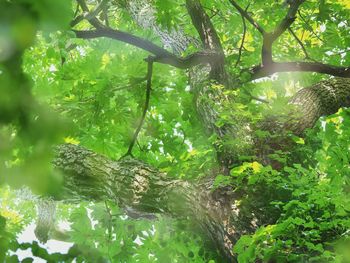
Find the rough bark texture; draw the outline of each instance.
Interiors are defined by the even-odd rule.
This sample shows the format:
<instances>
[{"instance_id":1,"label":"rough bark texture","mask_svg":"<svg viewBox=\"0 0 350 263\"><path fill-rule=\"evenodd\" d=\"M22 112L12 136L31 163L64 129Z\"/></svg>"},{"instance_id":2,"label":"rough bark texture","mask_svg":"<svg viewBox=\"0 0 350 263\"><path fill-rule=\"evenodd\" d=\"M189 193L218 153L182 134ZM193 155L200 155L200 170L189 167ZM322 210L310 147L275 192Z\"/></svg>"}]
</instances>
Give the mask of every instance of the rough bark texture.
<instances>
[{"instance_id":1,"label":"rough bark texture","mask_svg":"<svg viewBox=\"0 0 350 263\"><path fill-rule=\"evenodd\" d=\"M280 163L269 159L269 155L277 150L283 150L292 149L295 145L288 134L292 133L297 136L303 137L305 130L314 126L316 122L320 117L336 113L339 108L350 106L350 79L344 78L335 78L323 81L302 89L295 94L290 101L285 111L278 115L269 116L259 124L257 128L269 132L270 136L263 138L257 138L255 141L255 151L261 162L265 164L270 164L276 169L281 168Z\"/></svg>"},{"instance_id":2,"label":"rough bark texture","mask_svg":"<svg viewBox=\"0 0 350 263\"><path fill-rule=\"evenodd\" d=\"M194 98L194 106L206 132L209 136L214 133L218 135L219 141L231 136L239 137L238 134L246 132L242 127L227 125L219 127L216 124L223 106L229 102L229 98L224 93L223 87L228 85L227 76L224 69L224 56L221 44L209 17L206 13L198 0L186 0L186 7L190 16L194 26L198 32L202 44L194 38L186 35L180 30L175 30L167 31L161 28L157 23L155 16L155 11L151 4L146 1L133 0L127 3L127 7L129 12L140 27L153 30L154 34L159 36L163 43L164 47L169 47L173 50L175 54L182 54L190 44L199 47L202 45L203 50L198 53L202 54L206 54L210 59L194 65L189 71L189 80ZM217 151L218 160L223 168L223 173L227 174L228 168L237 157L239 153L221 145L217 145L216 149ZM219 85L223 85L221 89L213 88ZM217 85L213 86L214 81Z\"/></svg>"},{"instance_id":3,"label":"rough bark texture","mask_svg":"<svg viewBox=\"0 0 350 263\"><path fill-rule=\"evenodd\" d=\"M213 134L217 135L217 144L215 146L217 154L217 158L222 168L222 173L226 175L229 171L229 167L236 163L240 154L246 154L247 148L251 147L252 141L250 140L251 136L244 136L250 133L249 129L249 124L245 121L243 116L239 116L235 112L231 112L230 116L230 120L222 125L219 125L220 117L221 113L225 111L227 115L229 105L234 102L235 98L231 95L227 95L228 84L224 76L221 84L214 81L211 77L211 69L209 65L205 66L194 67L190 73L190 80L191 90L193 94L193 104L205 131L209 136ZM225 144L225 141L233 139L231 138L240 138L240 147L233 148L231 145Z\"/></svg>"},{"instance_id":4,"label":"rough bark texture","mask_svg":"<svg viewBox=\"0 0 350 263\"><path fill-rule=\"evenodd\" d=\"M304 88L297 92L292 98L289 103L290 107L286 107L285 112L282 112L281 115L270 116L262 122L261 127L265 130L275 133L285 131L294 133L295 135L302 136L305 129L313 127L316 122L320 117L336 113L339 108L350 106L350 79L344 78L335 78L317 83L310 87Z\"/></svg>"},{"instance_id":5,"label":"rough bark texture","mask_svg":"<svg viewBox=\"0 0 350 263\"><path fill-rule=\"evenodd\" d=\"M310 87L302 89L294 96L290 102L291 104L296 105L295 119L298 118L297 120L291 123L291 125L287 125L287 129L298 135L301 135L305 129L313 127L319 117L336 113L340 107L350 107L350 79L346 78L334 78L329 80L320 82Z\"/></svg>"},{"instance_id":6,"label":"rough bark texture","mask_svg":"<svg viewBox=\"0 0 350 263\"><path fill-rule=\"evenodd\" d=\"M225 225L229 220L231 205L229 200L216 192L211 191L212 184L210 180L198 182L192 182L172 179L141 161L129 157L118 161L114 161L77 145L67 144L58 147L54 165L65 173L63 197L66 200L110 200L123 207L130 217L155 219L154 213L162 213L177 218L188 219L199 227L208 239L228 258L232 259L230 249L227 249L227 239L232 237L227 235Z\"/></svg>"}]
</instances>

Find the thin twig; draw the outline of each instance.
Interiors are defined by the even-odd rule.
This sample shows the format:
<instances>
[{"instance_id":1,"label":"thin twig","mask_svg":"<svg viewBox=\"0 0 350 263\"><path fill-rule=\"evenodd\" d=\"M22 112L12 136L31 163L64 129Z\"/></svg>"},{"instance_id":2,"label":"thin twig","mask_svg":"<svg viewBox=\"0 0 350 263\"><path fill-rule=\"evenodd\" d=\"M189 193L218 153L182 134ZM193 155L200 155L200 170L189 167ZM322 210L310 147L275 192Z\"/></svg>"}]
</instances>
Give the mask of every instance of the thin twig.
<instances>
[{"instance_id":1,"label":"thin twig","mask_svg":"<svg viewBox=\"0 0 350 263\"><path fill-rule=\"evenodd\" d=\"M303 43L302 42L294 32L291 28L288 28L288 30L298 43L302 49L305 57L305 59L311 59Z\"/></svg>"},{"instance_id":2,"label":"thin twig","mask_svg":"<svg viewBox=\"0 0 350 263\"><path fill-rule=\"evenodd\" d=\"M107 222L108 226L107 228L108 234L108 242L109 244L111 243L112 239L112 219L113 221L111 211L108 205L106 200L104 201L105 205L106 211L108 215L108 224ZM108 251L109 252L111 251L110 250L110 245L108 247ZM109 257L110 261L113 259L110 257L110 253L109 253Z\"/></svg>"},{"instance_id":3,"label":"thin twig","mask_svg":"<svg viewBox=\"0 0 350 263\"><path fill-rule=\"evenodd\" d=\"M70 44L68 47L67 46L65 51L68 53L72 50L76 48L78 46L75 44ZM66 59L62 54L61 52L61 66L63 66L66 61Z\"/></svg>"},{"instance_id":4,"label":"thin twig","mask_svg":"<svg viewBox=\"0 0 350 263\"><path fill-rule=\"evenodd\" d=\"M216 15L220 13L220 11L221 10L217 9L216 10L209 7L203 6L203 10L204 9L208 10L212 12L210 16L208 17L211 19L216 16Z\"/></svg>"},{"instance_id":5,"label":"thin twig","mask_svg":"<svg viewBox=\"0 0 350 263\"><path fill-rule=\"evenodd\" d=\"M102 12L102 16L106 26L109 27L110 23L109 25L108 9L108 7L109 6L105 5L104 4Z\"/></svg>"},{"instance_id":6,"label":"thin twig","mask_svg":"<svg viewBox=\"0 0 350 263\"><path fill-rule=\"evenodd\" d=\"M214 13L209 17L210 19L214 18L218 13L219 15L220 10L216 10L212 12Z\"/></svg>"},{"instance_id":7,"label":"thin twig","mask_svg":"<svg viewBox=\"0 0 350 263\"><path fill-rule=\"evenodd\" d=\"M96 28L96 29L105 27L96 17L97 14L102 10L103 6L107 4L108 2L108 0L103 0L96 6L94 10L90 12L85 0L77 0L78 3L85 14L81 15L76 18L71 22L71 26L73 26L77 24L82 20L85 19L92 25Z\"/></svg>"},{"instance_id":8,"label":"thin twig","mask_svg":"<svg viewBox=\"0 0 350 263\"><path fill-rule=\"evenodd\" d=\"M205 6L203 6L203 8L212 12L212 15L211 13L210 19L214 18L217 15L222 19L225 21L230 21L224 16L223 15L220 9L214 10L212 8ZM181 17L185 17L188 15L184 15Z\"/></svg>"},{"instance_id":9,"label":"thin twig","mask_svg":"<svg viewBox=\"0 0 350 263\"><path fill-rule=\"evenodd\" d=\"M342 54L350 52L350 48L336 52L334 52L332 51L333 54L331 55L342 55Z\"/></svg>"},{"instance_id":10,"label":"thin twig","mask_svg":"<svg viewBox=\"0 0 350 263\"><path fill-rule=\"evenodd\" d=\"M142 115L141 119L135 132L132 139L127 152L122 158L126 156L132 156L132 150L137 139L139 133L143 125L149 106L150 97L151 91L151 83L153 71L153 57L149 56L147 60L148 65L147 72L147 76L146 93L146 97Z\"/></svg>"},{"instance_id":11,"label":"thin twig","mask_svg":"<svg viewBox=\"0 0 350 263\"><path fill-rule=\"evenodd\" d=\"M299 9L298 11L298 15L299 15L301 19L308 28L313 35L319 40L323 43L324 43L324 39L323 41L316 33L313 29L312 26L309 25L308 21L306 21L306 20L301 13Z\"/></svg>"},{"instance_id":12,"label":"thin twig","mask_svg":"<svg viewBox=\"0 0 350 263\"><path fill-rule=\"evenodd\" d=\"M141 77L143 78L138 78L136 82L120 87L117 87L110 90L110 91L114 92L126 89L131 88L138 84L142 83L143 81L147 80L147 77Z\"/></svg>"},{"instance_id":13,"label":"thin twig","mask_svg":"<svg viewBox=\"0 0 350 263\"><path fill-rule=\"evenodd\" d=\"M267 104L271 104L270 103L269 101L262 98L257 97L251 94L252 93L247 90L243 90L244 93L249 96L251 100L259 101L259 102Z\"/></svg>"},{"instance_id":14,"label":"thin twig","mask_svg":"<svg viewBox=\"0 0 350 263\"><path fill-rule=\"evenodd\" d=\"M235 64L235 66L236 68L239 63L241 59L242 51L244 47L244 45L246 34L247 29L246 25L245 18L244 16L241 16L242 20L243 28L243 34L240 47L239 46L239 51L237 60ZM246 13L250 5L250 2L245 9L245 11Z\"/></svg>"},{"instance_id":15,"label":"thin twig","mask_svg":"<svg viewBox=\"0 0 350 263\"><path fill-rule=\"evenodd\" d=\"M76 17L79 11L79 4L77 4L76 7L73 17Z\"/></svg>"},{"instance_id":16,"label":"thin twig","mask_svg":"<svg viewBox=\"0 0 350 263\"><path fill-rule=\"evenodd\" d=\"M254 96L250 94L249 94L252 100L254 100L258 101L262 103L269 104L270 102L264 99Z\"/></svg>"},{"instance_id":17,"label":"thin twig","mask_svg":"<svg viewBox=\"0 0 350 263\"><path fill-rule=\"evenodd\" d=\"M264 34L265 32L265 30L250 16L248 12L247 12L243 9L233 0L229 0L229 1L237 10L241 15L242 16L248 20L261 34Z\"/></svg>"},{"instance_id":18,"label":"thin twig","mask_svg":"<svg viewBox=\"0 0 350 263\"><path fill-rule=\"evenodd\" d=\"M141 146L138 140L136 140L136 144L138 145L140 151L145 152L146 148L146 147Z\"/></svg>"}]
</instances>

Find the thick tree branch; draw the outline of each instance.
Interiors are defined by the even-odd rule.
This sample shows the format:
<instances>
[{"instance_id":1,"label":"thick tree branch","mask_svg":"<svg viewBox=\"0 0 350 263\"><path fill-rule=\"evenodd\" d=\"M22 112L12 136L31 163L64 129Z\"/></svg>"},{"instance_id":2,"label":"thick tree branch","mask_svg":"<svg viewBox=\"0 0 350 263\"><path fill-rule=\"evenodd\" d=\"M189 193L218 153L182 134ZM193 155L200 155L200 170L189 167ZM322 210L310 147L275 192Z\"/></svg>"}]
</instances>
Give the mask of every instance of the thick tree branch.
<instances>
[{"instance_id":1,"label":"thick tree branch","mask_svg":"<svg viewBox=\"0 0 350 263\"><path fill-rule=\"evenodd\" d=\"M232 245L232 240L237 241L240 229L229 235L224 223L228 220L231 213L231 200L218 200L210 188L212 181L200 181L192 182L170 178L156 169L138 160L131 158L125 158L118 161L114 161L77 145L66 144L57 147L54 166L64 172L64 190L61 198L77 200L109 200L116 203L121 208L126 209L137 216L141 214L148 216L155 213L161 213L175 218L188 220L191 225L202 232L225 257L228 262L233 262ZM237 220L237 225L243 226L245 222ZM236 216L232 215L231 219Z\"/></svg>"},{"instance_id":2,"label":"thick tree branch","mask_svg":"<svg viewBox=\"0 0 350 263\"><path fill-rule=\"evenodd\" d=\"M133 35L129 33L118 30L107 28L99 28L95 30L89 30L83 31L77 30L73 30L75 33L77 38L87 39L91 39L105 37L117 40L135 46L151 53L155 55L154 62L171 65L178 68L185 69L190 68L199 64L203 64L212 62L218 60L220 56L215 52L207 51L197 52L188 56L183 58L179 58L167 50L162 48L147 40Z\"/></svg>"},{"instance_id":3,"label":"thick tree branch","mask_svg":"<svg viewBox=\"0 0 350 263\"><path fill-rule=\"evenodd\" d=\"M136 129L130 144L127 152L124 156L124 157L129 155L132 156L132 150L135 143L137 139L138 135L141 130L142 127L145 120L146 115L149 107L150 96L151 92L151 85L153 69L153 58L150 56L148 59L148 63L147 74L146 79L147 77L146 91L146 95L145 102L142 115L139 123L137 129Z\"/></svg>"},{"instance_id":4,"label":"thick tree branch","mask_svg":"<svg viewBox=\"0 0 350 263\"><path fill-rule=\"evenodd\" d=\"M128 89L134 87L134 86L143 82L147 80L147 75L146 77L138 78L136 78L131 81L128 82L130 83L124 86L118 86L114 88L113 88L109 91L116 92L122 90Z\"/></svg>"},{"instance_id":5,"label":"thick tree branch","mask_svg":"<svg viewBox=\"0 0 350 263\"><path fill-rule=\"evenodd\" d=\"M285 124L286 128L296 134L300 135L308 128L312 128L320 117L330 115L335 113L342 107L350 107L350 79L342 78L333 78L331 79L319 82L309 87L304 88L298 91L292 98L289 103L296 106L296 108L292 110L292 118L296 118L296 121Z\"/></svg>"},{"instance_id":6,"label":"thick tree branch","mask_svg":"<svg viewBox=\"0 0 350 263\"><path fill-rule=\"evenodd\" d=\"M203 44L206 49L216 50L221 53L223 53L221 44L220 39L213 25L210 20L210 17L206 13L204 9L198 0L186 0L186 7L190 16L194 26L199 34Z\"/></svg>"},{"instance_id":7,"label":"thick tree branch","mask_svg":"<svg viewBox=\"0 0 350 263\"><path fill-rule=\"evenodd\" d=\"M314 72L319 73L326 74L339 77L350 78L350 67L342 67L330 65L325 64L316 62L273 62L267 66L258 65L248 70L252 75L251 78L252 80L268 76L274 73L281 72Z\"/></svg>"},{"instance_id":8,"label":"thick tree branch","mask_svg":"<svg viewBox=\"0 0 350 263\"><path fill-rule=\"evenodd\" d=\"M148 215L154 213L164 213L177 218L188 218L192 224L198 225L201 229L227 257L230 261L234 260L231 246L241 234L254 230L245 216L244 211L236 211L229 196L217 195L210 188L212 181L190 182L171 179L143 162L130 158L126 158L119 161L112 161L105 157L92 152L80 146L72 145L63 145L58 147L56 157L54 161L55 166L63 171L65 175L65 189L63 198L107 200L115 201L121 207L127 206L135 210ZM344 79L333 79L328 81L324 81L299 91L289 103L296 105L302 117L298 122L287 123L288 128L299 133L306 128L311 127L320 116L334 113L339 107L350 106L349 96L350 92L350 80ZM231 224L227 229L224 223L229 215ZM270 121L268 126L273 128ZM293 114L292 117L297 117L298 115Z\"/></svg>"},{"instance_id":9,"label":"thick tree branch","mask_svg":"<svg viewBox=\"0 0 350 263\"><path fill-rule=\"evenodd\" d=\"M305 0L294 0L289 2L291 2L291 3L288 11L286 15L280 23L274 30L271 34L271 39L272 43L274 41L287 30L294 21L296 17L296 14L300 6Z\"/></svg>"},{"instance_id":10,"label":"thick tree branch","mask_svg":"<svg viewBox=\"0 0 350 263\"><path fill-rule=\"evenodd\" d=\"M290 135L291 133L295 135L303 137L306 129L313 128L315 124L320 117L336 113L342 107L350 107L350 79L342 78L333 78L328 80L319 82L309 87L304 88L298 91L289 102L289 107L285 107L283 110L279 110L275 115L271 115L258 124L257 128L269 132L270 136L262 138L256 138L255 143L256 149L256 153L262 163L266 164L271 164L274 168L278 169L282 168L282 164L279 162L270 158L269 155L278 150L289 151L296 145L292 141Z\"/></svg>"},{"instance_id":11,"label":"thick tree branch","mask_svg":"<svg viewBox=\"0 0 350 263\"><path fill-rule=\"evenodd\" d=\"M149 41L126 32L121 31L108 28L98 28L100 29L83 31L77 30L73 30L78 38L88 39L92 39L96 38L105 37L113 39L127 43L134 46L138 47L155 55L158 57L167 58L176 60L178 58L170 52L156 45Z\"/></svg>"}]
</instances>

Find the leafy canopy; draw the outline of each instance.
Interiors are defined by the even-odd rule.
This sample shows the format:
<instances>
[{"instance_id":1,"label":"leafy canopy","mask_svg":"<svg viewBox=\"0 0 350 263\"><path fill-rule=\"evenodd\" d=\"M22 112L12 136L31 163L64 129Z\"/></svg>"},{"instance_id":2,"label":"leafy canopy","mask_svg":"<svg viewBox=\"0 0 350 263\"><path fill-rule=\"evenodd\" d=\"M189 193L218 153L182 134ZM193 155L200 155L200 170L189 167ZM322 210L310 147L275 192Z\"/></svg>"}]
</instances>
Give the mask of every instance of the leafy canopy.
<instances>
[{"instance_id":1,"label":"leafy canopy","mask_svg":"<svg viewBox=\"0 0 350 263\"><path fill-rule=\"evenodd\" d=\"M87 260L107 258L112 262L119 260L130 262L205 262L216 259L216 252L203 249L204 240L181 222L176 222L164 216L153 222L146 220L126 220L125 214L113 203L98 203L58 204L57 222L70 221L70 240L75 245L66 253L49 253L47 248L37 242L20 243L15 237L35 220L34 200L18 200L13 189L26 183L38 194L54 196L59 192L63 177L52 169L48 153L54 143L65 143L79 144L115 159L124 156L139 121L144 103L146 64L143 60L149 53L132 46L109 39L99 39L88 41L77 39L69 27L76 4L70 1L20 0L0 3L0 125L0 181L1 185L0 244L0 261L16 262L19 258L11 252L31 248L32 255L51 261ZM269 166L263 166L252 154L240 155L241 165L232 168L229 176L216 174L215 187L232 186L235 192L245 194L236 203L242 209L249 209L259 214L259 219L269 222L250 235L242 236L233 249L240 262L248 262L276 260L280 262L345 262L349 243L349 145L350 137L349 110L341 109L335 114L320 120L315 129L304 138L293 137L297 149L292 152L275 152L272 157L285 165L278 171ZM245 151L241 138L231 138L223 142L214 134L206 136L193 106L193 98L188 81L188 72L166 65L155 63L150 107L133 152L135 156L158 168L174 178L197 179L217 169L215 147L221 143ZM242 85L236 90L225 91L225 95L233 99L222 107L216 125L220 127L230 122L232 114L240 116L245 122L255 124L266 116L281 111L294 93L301 88L326 78L324 75L307 73L285 73L255 82L248 82L251 76L243 70L260 63L262 37L232 6L229 1L216 1L202 0L202 5L209 15L223 45L228 72L237 77ZM285 32L273 45L275 61L315 60L337 66L350 65L350 22L349 2L345 0L332 1L305 1L290 32ZM182 30L194 38L197 34L182 1L154 0L156 20L164 30ZM285 15L288 8L280 1L242 1L240 3L267 32L273 30ZM137 35L161 45L161 40L149 30L142 30L125 10L123 1L111 4L114 8L109 22L111 26ZM193 44L182 55L192 54L200 48ZM90 24L85 20L77 25L77 29L86 29ZM89 1L92 8L95 1ZM85 252L76 248L85 248Z\"/></svg>"}]
</instances>

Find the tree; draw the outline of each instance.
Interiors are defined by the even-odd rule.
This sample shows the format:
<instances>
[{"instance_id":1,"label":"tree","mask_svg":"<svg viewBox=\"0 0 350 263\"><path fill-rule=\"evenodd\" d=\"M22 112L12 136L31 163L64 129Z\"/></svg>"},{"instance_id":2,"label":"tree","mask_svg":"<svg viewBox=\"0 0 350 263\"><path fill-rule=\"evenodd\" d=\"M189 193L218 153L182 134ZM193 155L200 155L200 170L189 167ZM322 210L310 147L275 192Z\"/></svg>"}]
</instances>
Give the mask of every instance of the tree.
<instances>
[{"instance_id":1,"label":"tree","mask_svg":"<svg viewBox=\"0 0 350 263\"><path fill-rule=\"evenodd\" d=\"M39 189L60 199L111 201L137 218L154 219L154 214L163 214L194 225L211 247L219 251L218 260L231 262L276 261L291 261L326 260L340 258L331 242L346 239L349 228L348 185L348 130L349 112L340 108L350 106L349 6L346 1L335 2L298 0L282 2L219 1L189 0L179 3L171 1L91 1L77 0L73 17L67 4L66 17L58 19L60 32L51 27L46 35L37 37L38 43L24 54L24 50L31 46L36 32L32 30L30 41L24 43L18 34L7 36L18 45L2 61L3 81L7 81L4 92L11 94L10 104L4 101L0 118L3 123L16 123L16 131L24 130L29 136L29 143L38 145L43 135L48 143L62 137L50 121L52 117L39 110L30 92L30 83L22 72L21 62L24 57L24 70L34 77L35 91L39 94L53 84L47 101L63 116L70 118L75 125L65 142L74 143L57 146L53 163L64 175L63 188L50 188L54 176L40 185ZM24 14L34 27L41 21L54 21L56 4L47 9L29 1L4 2L9 15L3 18L5 24L11 24ZM37 225L37 235L45 239L52 225L44 220ZM42 84L39 80L38 68L28 66L40 57L45 57ZM51 143L23 154L31 156L45 156ZM43 123L52 130L34 134ZM320 125L319 117L333 115ZM25 31L21 23L15 23L21 33ZM287 86L295 93L291 96L285 91ZM141 70L147 72L145 78L138 75ZM42 47L47 48L46 53L40 54ZM48 72L49 64L55 79ZM70 28L64 27L69 19ZM124 49L125 43L133 47ZM48 171L43 169L40 178Z\"/></svg>"}]
</instances>

